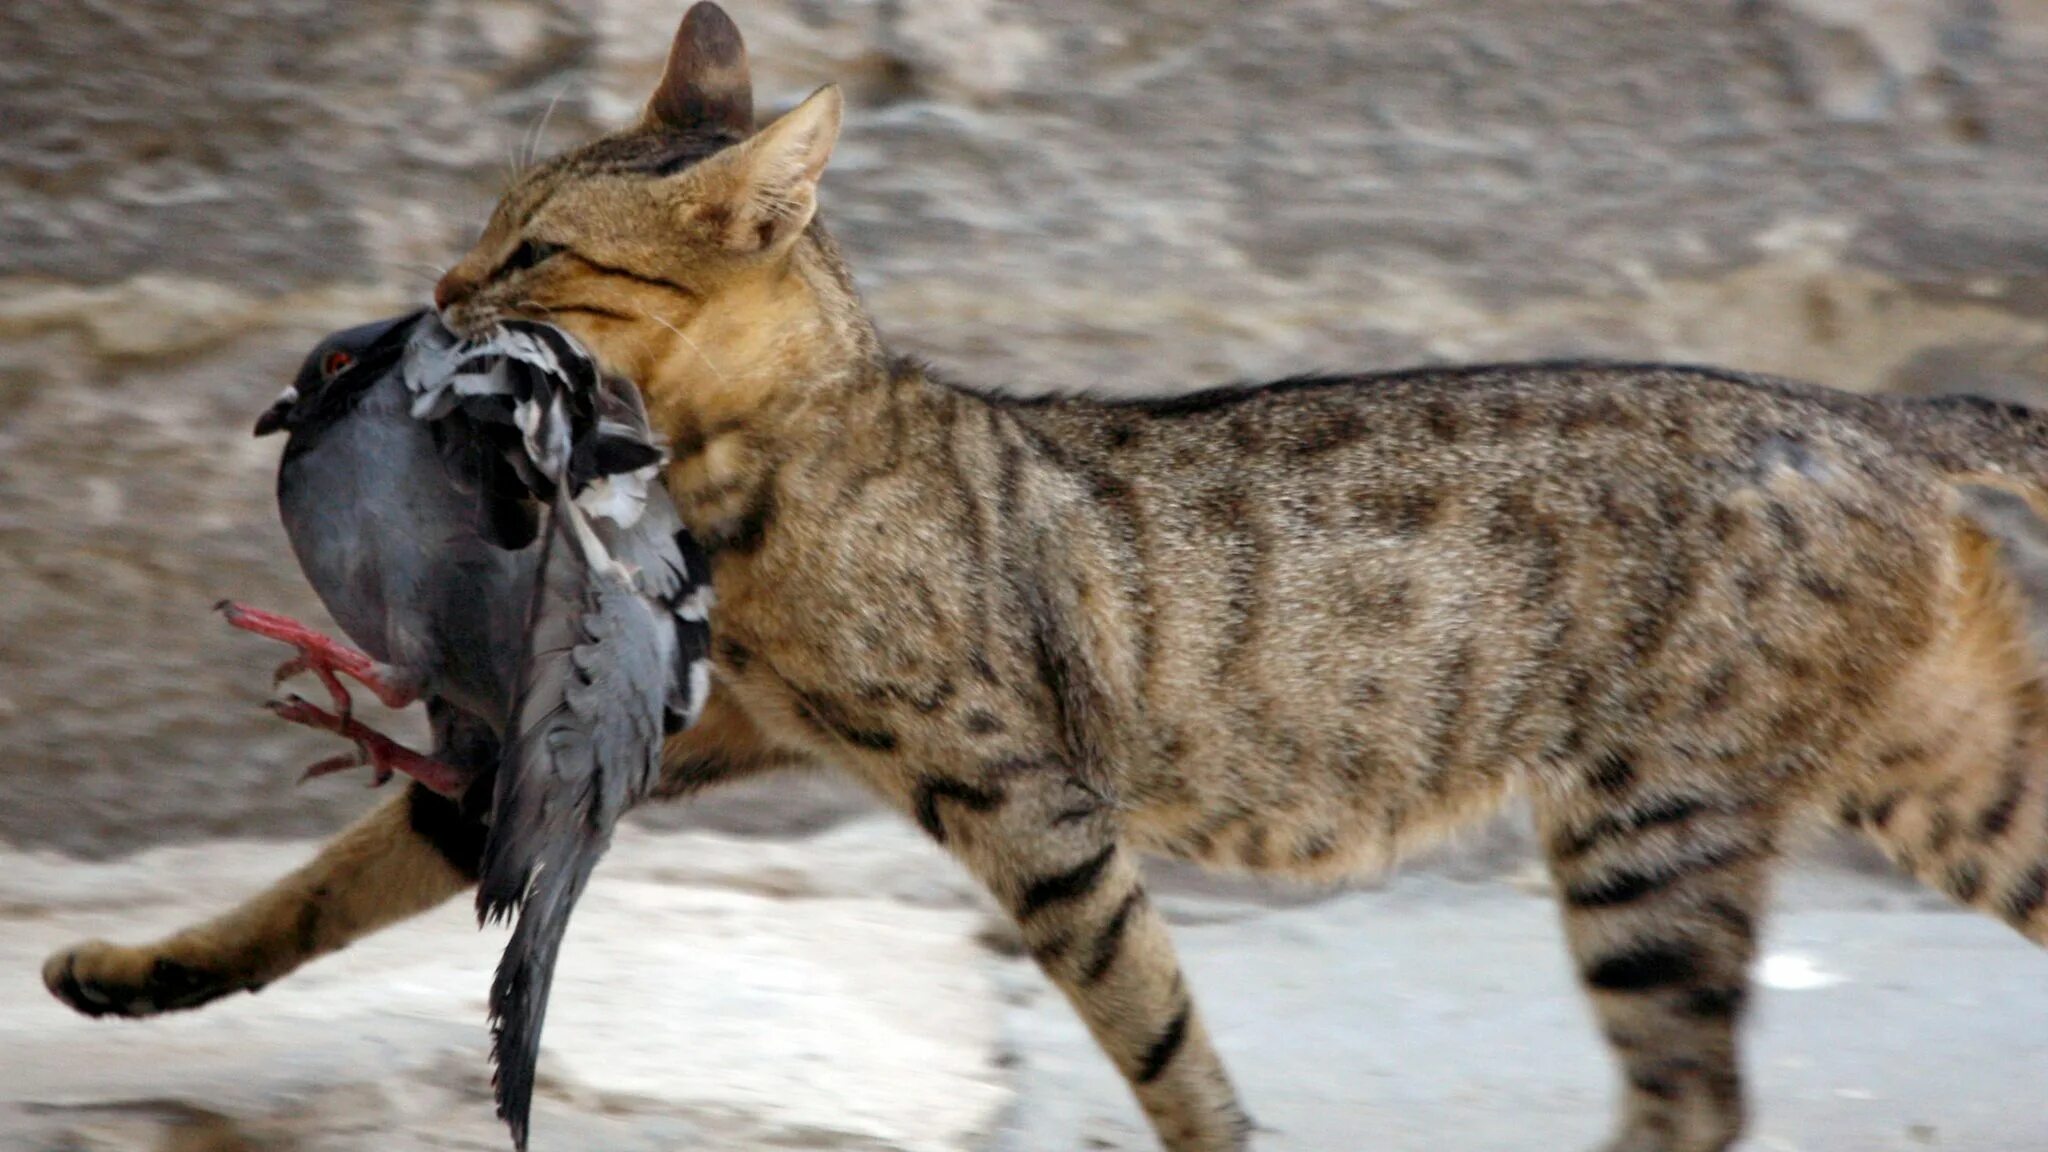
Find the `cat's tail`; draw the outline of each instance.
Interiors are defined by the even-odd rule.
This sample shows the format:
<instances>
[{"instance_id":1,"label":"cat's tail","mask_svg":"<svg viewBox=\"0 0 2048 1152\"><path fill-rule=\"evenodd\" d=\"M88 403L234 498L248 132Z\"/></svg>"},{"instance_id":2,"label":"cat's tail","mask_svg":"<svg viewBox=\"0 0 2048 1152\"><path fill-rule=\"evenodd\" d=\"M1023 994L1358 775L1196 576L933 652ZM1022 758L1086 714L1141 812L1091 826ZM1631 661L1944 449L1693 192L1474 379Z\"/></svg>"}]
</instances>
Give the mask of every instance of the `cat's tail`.
<instances>
[{"instance_id":1,"label":"cat's tail","mask_svg":"<svg viewBox=\"0 0 2048 1152\"><path fill-rule=\"evenodd\" d=\"M2048 498L2031 480L2007 473L1954 475L1959 500L1953 526L1958 577L1938 674L1953 692L1952 722L1935 723L1915 739L1879 745L1840 802L1839 819L1870 837L1899 867L1958 901L1999 917L2037 943L2048 945Z\"/></svg>"}]
</instances>

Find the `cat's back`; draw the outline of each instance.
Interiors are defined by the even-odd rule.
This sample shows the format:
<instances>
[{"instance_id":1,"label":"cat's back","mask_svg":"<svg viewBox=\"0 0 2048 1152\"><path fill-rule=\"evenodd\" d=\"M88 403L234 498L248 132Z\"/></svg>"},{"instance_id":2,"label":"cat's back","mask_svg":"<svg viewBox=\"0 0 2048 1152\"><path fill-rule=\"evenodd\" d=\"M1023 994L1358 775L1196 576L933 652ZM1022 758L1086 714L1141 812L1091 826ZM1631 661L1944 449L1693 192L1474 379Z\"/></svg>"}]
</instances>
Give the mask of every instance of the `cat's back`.
<instances>
[{"instance_id":1,"label":"cat's back","mask_svg":"<svg viewBox=\"0 0 2048 1152\"><path fill-rule=\"evenodd\" d=\"M1936 472L1918 442L1929 415L1890 402L1772 378L1678 365L1555 362L1412 370L1370 375L1304 377L1158 399L1115 402L1072 398L1022 405L1012 411L1055 465L1080 476L1092 502L1128 518L1164 518L1191 548L1255 531L1270 543L1344 551L1377 545L1491 551L1536 533L1613 537L1612 550L1667 553L1689 535L1718 541L1734 532L1731 518L1755 505L1780 526L1779 543L1794 552L1831 545L1835 534L1885 519L1898 527L1947 514Z\"/></svg>"},{"instance_id":2,"label":"cat's back","mask_svg":"<svg viewBox=\"0 0 2048 1152\"><path fill-rule=\"evenodd\" d=\"M1923 639L1948 540L1948 506L1932 473L1886 437L1882 402L1764 379L1679 367L1547 363L1314 379L1130 404L1063 401L1020 407L1014 414L1073 485L1069 538L1107 542L1069 552L1087 584L1112 590L1150 715L1176 717L1173 739L1212 758L1331 765L1330 780L1364 755L1397 777L1534 759L1599 728L1638 726L1644 706L1713 717L1734 683L1789 685L1780 698L1798 699L1879 649L1906 652Z\"/></svg>"},{"instance_id":3,"label":"cat's back","mask_svg":"<svg viewBox=\"0 0 2048 1152\"><path fill-rule=\"evenodd\" d=\"M1232 385L1171 396L1118 400L1073 395L1016 403L1012 412L1092 463L1138 474L1225 469L1240 479L1325 479L1354 470L1406 469L1444 479L1495 480L1512 473L1564 467L1576 475L1649 468L1687 473L1695 483L1752 470L1755 452L1768 442L1809 443L1837 452L1885 454L1885 401L1771 377L1684 365L1558 361L1407 369L1383 373L1299 376L1256 385Z\"/></svg>"}]
</instances>

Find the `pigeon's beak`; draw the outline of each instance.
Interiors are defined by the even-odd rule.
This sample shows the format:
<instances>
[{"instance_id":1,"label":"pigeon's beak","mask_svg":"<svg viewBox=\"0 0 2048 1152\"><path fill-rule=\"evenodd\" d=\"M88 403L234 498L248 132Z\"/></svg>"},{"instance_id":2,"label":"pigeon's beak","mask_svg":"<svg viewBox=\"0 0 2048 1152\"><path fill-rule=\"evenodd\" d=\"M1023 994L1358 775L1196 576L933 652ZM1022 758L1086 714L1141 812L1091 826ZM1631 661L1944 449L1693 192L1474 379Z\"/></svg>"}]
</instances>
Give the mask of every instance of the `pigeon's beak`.
<instances>
[{"instance_id":1,"label":"pigeon's beak","mask_svg":"<svg viewBox=\"0 0 2048 1152\"><path fill-rule=\"evenodd\" d=\"M285 428L289 414L299 398L297 387L290 387L267 409L260 415L253 429L253 435L260 437L265 436L281 431Z\"/></svg>"}]
</instances>

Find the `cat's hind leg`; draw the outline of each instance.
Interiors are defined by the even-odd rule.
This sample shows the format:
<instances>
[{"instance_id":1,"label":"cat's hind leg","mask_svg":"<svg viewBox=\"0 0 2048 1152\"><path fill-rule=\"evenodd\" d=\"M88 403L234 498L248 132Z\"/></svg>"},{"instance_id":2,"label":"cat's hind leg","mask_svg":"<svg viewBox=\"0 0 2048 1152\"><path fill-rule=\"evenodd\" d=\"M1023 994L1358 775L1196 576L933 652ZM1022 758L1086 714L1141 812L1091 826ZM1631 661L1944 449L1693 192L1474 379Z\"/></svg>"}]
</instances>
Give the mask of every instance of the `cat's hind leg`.
<instances>
[{"instance_id":1,"label":"cat's hind leg","mask_svg":"<svg viewBox=\"0 0 2048 1152\"><path fill-rule=\"evenodd\" d=\"M1569 792L1540 799L1538 808L1573 955L1601 1027L1624 1075L1619 1131L1604 1152L1720 1152L1733 1146L1744 1128L1744 1103L1739 1064L1739 1027L1749 992L1748 967L1756 949L1758 920L1767 896L1766 871L1777 856L1777 831L1768 806L1742 790L1736 780L1639 757L1602 757Z\"/></svg>"}]
</instances>

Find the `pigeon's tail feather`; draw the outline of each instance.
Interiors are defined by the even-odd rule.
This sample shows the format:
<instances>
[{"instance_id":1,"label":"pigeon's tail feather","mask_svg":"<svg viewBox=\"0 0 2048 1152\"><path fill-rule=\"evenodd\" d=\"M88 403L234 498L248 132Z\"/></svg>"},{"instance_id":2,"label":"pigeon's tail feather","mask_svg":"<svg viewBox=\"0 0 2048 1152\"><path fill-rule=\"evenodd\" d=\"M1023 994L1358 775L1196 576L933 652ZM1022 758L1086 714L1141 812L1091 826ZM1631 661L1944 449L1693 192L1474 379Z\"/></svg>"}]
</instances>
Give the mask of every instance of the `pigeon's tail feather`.
<instances>
[{"instance_id":1,"label":"pigeon's tail feather","mask_svg":"<svg viewBox=\"0 0 2048 1152\"><path fill-rule=\"evenodd\" d=\"M498 1115L508 1124L514 1145L523 1152L527 1146L540 1040L556 961L574 907L605 847L593 831L591 836L551 846L521 906L517 924L498 967L489 999L493 1033L494 1088Z\"/></svg>"},{"instance_id":2,"label":"pigeon's tail feather","mask_svg":"<svg viewBox=\"0 0 2048 1152\"><path fill-rule=\"evenodd\" d=\"M669 653L658 616L562 486L556 493L545 535L505 759L500 768L477 896L480 917L491 921L517 914L517 923L492 992L499 1109L523 1147L548 989L569 917L621 814L649 791L659 772Z\"/></svg>"}]
</instances>

